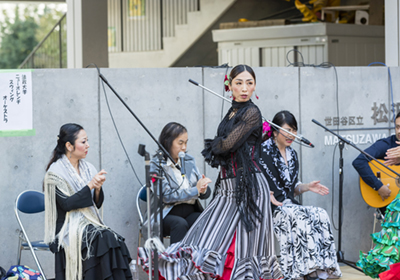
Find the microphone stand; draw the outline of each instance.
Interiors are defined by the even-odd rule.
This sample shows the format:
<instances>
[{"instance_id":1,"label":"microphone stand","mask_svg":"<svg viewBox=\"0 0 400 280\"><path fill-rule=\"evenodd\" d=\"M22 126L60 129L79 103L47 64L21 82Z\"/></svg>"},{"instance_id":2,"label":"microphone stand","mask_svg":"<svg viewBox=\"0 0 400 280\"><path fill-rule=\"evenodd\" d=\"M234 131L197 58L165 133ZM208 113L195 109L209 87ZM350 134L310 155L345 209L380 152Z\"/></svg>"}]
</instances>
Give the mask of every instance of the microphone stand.
<instances>
[{"instance_id":1,"label":"microphone stand","mask_svg":"<svg viewBox=\"0 0 400 280\"><path fill-rule=\"evenodd\" d=\"M397 175L397 183L399 180L400 174L395 171L389 167L385 165L369 154L359 148L354 144L326 127L314 119L311 121L323 128L335 136L339 139L339 149L340 153L339 160L339 219L338 242L338 247L337 256L338 262L341 262L355 269L364 273L360 268L354 265L354 262L351 262L344 259L344 253L341 249L342 233L342 225L343 191L344 174L343 171L343 149L346 143L351 146L369 158L392 172Z\"/></svg>"},{"instance_id":2,"label":"microphone stand","mask_svg":"<svg viewBox=\"0 0 400 280\"><path fill-rule=\"evenodd\" d=\"M147 128L136 115L130 108L126 103L114 89L109 83L105 77L99 72L99 76L106 84L127 109L133 116L158 146L161 151L162 149L163 154L170 159L177 169L178 168L180 171L180 167L174 160L168 152L157 140L151 133Z\"/></svg>"},{"instance_id":3,"label":"microphone stand","mask_svg":"<svg viewBox=\"0 0 400 280\"><path fill-rule=\"evenodd\" d=\"M149 153L145 150L145 145L141 144L139 144L138 153L145 158L145 163L146 185L146 190L148 218L148 224L147 228L148 232L148 235L149 239L152 235L151 234L151 226L150 221L151 217L150 212L151 214L150 203L151 199L150 198L151 196L150 191L151 193L150 172L150 157ZM157 249L154 249L154 279L158 279L159 278L158 273L158 257L158 253ZM158 203L156 203L157 199L157 189L155 189L155 194L154 198L155 202L153 206L154 206L154 213L158 213L157 212ZM153 232L157 233L157 215L154 215ZM152 273L152 261L150 261L149 264L149 280L151 279Z\"/></svg>"},{"instance_id":4,"label":"microphone stand","mask_svg":"<svg viewBox=\"0 0 400 280\"><path fill-rule=\"evenodd\" d=\"M160 220L159 225L160 229L159 232L160 236L160 240L163 241L163 217L162 219L163 210L162 199L159 199L158 201L158 205L155 207L159 207L157 208L160 209ZM155 178L159 179L158 182L158 192L161 198L162 194L162 180L164 179L163 175L164 171L163 169L164 168L160 168L160 174L156 174L160 177L154 176L152 177ZM159 166L161 167L161 163L164 157L164 156L161 150L157 154L158 162Z\"/></svg>"},{"instance_id":5,"label":"microphone stand","mask_svg":"<svg viewBox=\"0 0 400 280\"><path fill-rule=\"evenodd\" d=\"M150 157L149 153L145 151L145 145L140 144L139 147L138 152L140 155L145 157L146 186L147 191L147 195L148 223L148 238L158 235L158 230L159 232L161 242L163 240L162 215L162 205L163 197L161 180L163 179L162 174L150 175ZM180 167L174 160L168 152L157 140L126 103L109 83L105 77L98 70L99 76L102 80L111 90L127 109L143 128L158 146L162 154L158 156L160 162L163 156L168 157L178 170L180 170ZM159 179L159 184L158 197L157 194L157 188L155 188L154 203L154 222L152 228L150 219L151 215L150 210L151 201L150 188L151 184L150 183L151 177ZM154 250L154 276L152 269L152 262L150 259L149 265L149 279L159 279L158 274L158 255L157 250ZM158 225L157 218L157 211L159 208L159 216L160 222ZM153 230L153 235L151 232L151 227ZM150 258L153 256L148 256ZM162 173L162 167L161 170Z\"/></svg>"},{"instance_id":6,"label":"microphone stand","mask_svg":"<svg viewBox=\"0 0 400 280\"><path fill-rule=\"evenodd\" d=\"M314 145L309 141L305 138L303 136L294 134L270 121L262 117L263 119L263 121L265 121L276 128L283 131L296 138L300 141L308 145L313 148L314 148ZM204 89L205 90L226 101L230 103L232 103L232 100L229 99L223 96L222 96L208 88L191 79L189 79L189 82Z\"/></svg>"}]
</instances>

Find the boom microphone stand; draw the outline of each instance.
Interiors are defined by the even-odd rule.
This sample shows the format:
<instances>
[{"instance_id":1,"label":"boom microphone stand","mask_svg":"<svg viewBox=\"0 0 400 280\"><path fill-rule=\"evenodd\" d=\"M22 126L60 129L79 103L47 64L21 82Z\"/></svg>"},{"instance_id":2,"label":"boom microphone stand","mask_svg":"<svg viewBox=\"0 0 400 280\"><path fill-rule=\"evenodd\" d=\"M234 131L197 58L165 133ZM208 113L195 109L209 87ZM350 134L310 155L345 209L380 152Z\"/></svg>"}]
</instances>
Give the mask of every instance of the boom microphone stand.
<instances>
[{"instance_id":1,"label":"boom microphone stand","mask_svg":"<svg viewBox=\"0 0 400 280\"><path fill-rule=\"evenodd\" d=\"M158 146L165 156L169 158L175 166L177 168L180 170L180 167L174 160L168 152L157 140L151 133L147 128L136 115L130 108L126 103L114 89L109 83L105 77L99 72L99 76L106 84L112 91L121 102L128 110L143 128Z\"/></svg>"},{"instance_id":2,"label":"boom microphone stand","mask_svg":"<svg viewBox=\"0 0 400 280\"><path fill-rule=\"evenodd\" d=\"M398 185L400 178L400 174L395 171L389 167L385 165L369 154L359 148L354 144L326 127L314 119L311 121L323 128L335 136L339 139L339 149L340 153L339 162L339 222L338 243L338 247L337 256L338 262L342 262L351 267L364 273L359 267L355 266L353 262L348 261L344 259L344 253L341 249L342 233L342 225L343 191L343 183L344 179L343 168L343 149L346 143L351 146L369 158L392 172L397 175L396 182Z\"/></svg>"},{"instance_id":3,"label":"boom microphone stand","mask_svg":"<svg viewBox=\"0 0 400 280\"><path fill-rule=\"evenodd\" d=\"M139 147L138 153L145 158L146 183L147 195L148 223L148 238L154 237L160 234L160 240L162 240L162 207L161 207L163 199L162 196L162 188L161 179L163 179L162 174L156 174L150 175L150 157L149 153L145 149L145 145L140 144ZM157 140L126 103L114 89L109 83L105 77L101 74L98 68L97 68L99 76L128 110L158 146L161 152L161 155L158 155L159 158L163 156L168 157L175 166L177 168L180 170L180 167L166 150ZM154 219L153 228L151 225L150 216L151 218L150 211L151 200L150 191L150 182L151 178L155 178L159 179L159 189L155 188L154 203ZM158 253L155 248L153 256L154 258L154 276L152 269L152 261L149 262L149 280L154 279L159 279L158 273ZM157 209L159 209L159 215L160 223L157 222ZM152 234L151 233L151 228L152 228Z\"/></svg>"}]
</instances>

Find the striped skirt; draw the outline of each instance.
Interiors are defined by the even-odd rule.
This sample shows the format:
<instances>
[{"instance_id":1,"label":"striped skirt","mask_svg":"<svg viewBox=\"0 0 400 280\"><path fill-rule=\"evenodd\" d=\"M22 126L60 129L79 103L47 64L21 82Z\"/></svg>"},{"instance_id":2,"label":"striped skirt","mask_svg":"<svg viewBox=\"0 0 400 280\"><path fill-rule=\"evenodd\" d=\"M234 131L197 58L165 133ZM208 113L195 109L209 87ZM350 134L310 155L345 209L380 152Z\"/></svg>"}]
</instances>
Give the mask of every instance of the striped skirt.
<instances>
[{"instance_id":1,"label":"striped skirt","mask_svg":"<svg viewBox=\"0 0 400 280\"><path fill-rule=\"evenodd\" d=\"M206 279L218 279L223 275L225 263L228 256L228 249L234 251L233 262L229 279L281 279L282 275L274 251L272 216L270 205L269 187L264 176L259 173L257 177L261 191L257 202L263 215L263 220L257 224L254 230L248 233L240 220L235 200L235 190L236 179L222 179L220 187L215 197L193 225L181 242L171 244L164 253L159 255L159 271L161 276L168 280L179 279L183 280ZM138 248L138 259L144 270L148 272L149 259L144 248Z\"/></svg>"}]
</instances>

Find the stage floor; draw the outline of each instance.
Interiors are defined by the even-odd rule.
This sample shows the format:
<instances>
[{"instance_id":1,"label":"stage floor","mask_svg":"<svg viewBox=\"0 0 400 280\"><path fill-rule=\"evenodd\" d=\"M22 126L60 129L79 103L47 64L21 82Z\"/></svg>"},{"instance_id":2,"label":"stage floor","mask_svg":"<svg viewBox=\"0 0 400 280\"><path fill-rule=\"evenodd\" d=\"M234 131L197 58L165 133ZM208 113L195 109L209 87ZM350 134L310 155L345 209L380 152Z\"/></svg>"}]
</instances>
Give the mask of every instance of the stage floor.
<instances>
[{"instance_id":1,"label":"stage floor","mask_svg":"<svg viewBox=\"0 0 400 280\"><path fill-rule=\"evenodd\" d=\"M349 266L340 264L340 268L342 272L342 277L337 280L371 280L373 279L368 276L367 276L361 272ZM140 269L139 276L140 274L139 278L140 280L144 280L148 279L148 276L141 270Z\"/></svg>"},{"instance_id":2,"label":"stage floor","mask_svg":"<svg viewBox=\"0 0 400 280\"><path fill-rule=\"evenodd\" d=\"M342 277L338 279L343 280L369 280L374 279L368 276L367 276L361 272L349 266L345 265L340 265L340 268L342 272Z\"/></svg>"}]
</instances>

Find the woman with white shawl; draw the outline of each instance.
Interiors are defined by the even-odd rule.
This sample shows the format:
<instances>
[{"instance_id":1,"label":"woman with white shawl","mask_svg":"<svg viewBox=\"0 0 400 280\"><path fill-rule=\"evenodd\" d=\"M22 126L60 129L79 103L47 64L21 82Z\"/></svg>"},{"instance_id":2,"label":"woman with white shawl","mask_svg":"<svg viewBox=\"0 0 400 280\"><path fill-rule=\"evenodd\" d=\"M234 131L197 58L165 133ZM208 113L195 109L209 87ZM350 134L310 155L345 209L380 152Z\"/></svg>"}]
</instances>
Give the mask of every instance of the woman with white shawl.
<instances>
[{"instance_id":1,"label":"woman with white shawl","mask_svg":"<svg viewBox=\"0 0 400 280\"><path fill-rule=\"evenodd\" d=\"M45 203L45 242L49 244L51 250L55 255L55 279L60 280L103 279L112 280L132 279L129 267L131 257L122 237L110 229L103 223L98 210L102 205L104 198L102 186L106 178L104 170L97 172L94 166L85 160L89 147L87 135L83 127L77 124L68 123L62 126L58 136L58 140L51 159L47 167L44 181Z\"/></svg>"}]
</instances>

